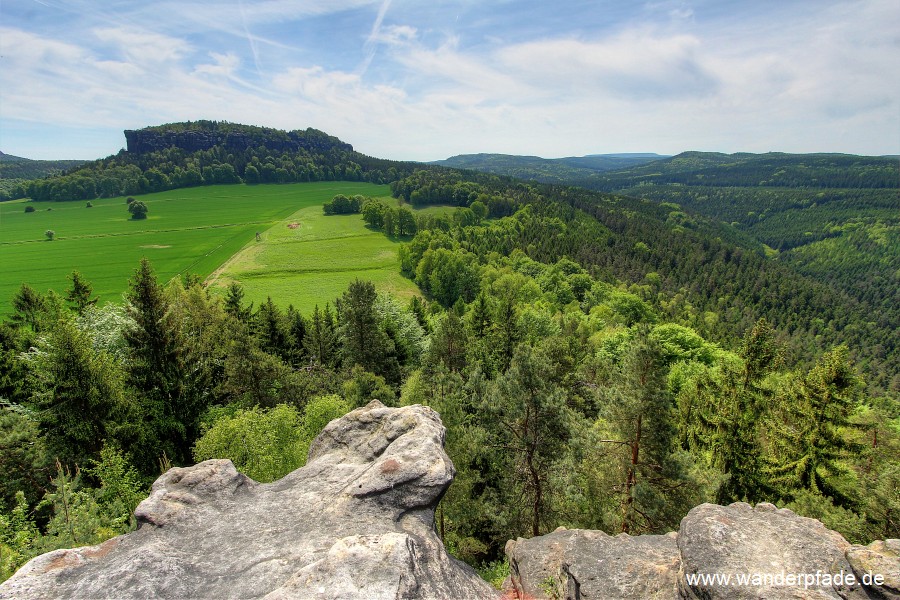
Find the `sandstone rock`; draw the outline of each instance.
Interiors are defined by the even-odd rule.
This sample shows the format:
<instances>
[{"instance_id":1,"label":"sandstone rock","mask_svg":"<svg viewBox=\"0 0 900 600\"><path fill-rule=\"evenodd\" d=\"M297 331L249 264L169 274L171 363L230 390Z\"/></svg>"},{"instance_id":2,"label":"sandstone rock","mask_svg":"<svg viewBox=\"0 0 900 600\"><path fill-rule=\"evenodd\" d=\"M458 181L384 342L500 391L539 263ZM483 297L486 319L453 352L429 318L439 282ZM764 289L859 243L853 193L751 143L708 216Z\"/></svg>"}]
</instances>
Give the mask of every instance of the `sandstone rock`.
<instances>
[{"instance_id":1,"label":"sandstone rock","mask_svg":"<svg viewBox=\"0 0 900 600\"><path fill-rule=\"evenodd\" d=\"M561 529L543 536L507 542L506 551L510 564L510 584L518 598L538 599L547 598L618 600L635 599L662 600L678 599L677 583L680 561L674 534L664 535L646 535L634 537L624 534L613 537L598 531Z\"/></svg>"},{"instance_id":2,"label":"sandstone rock","mask_svg":"<svg viewBox=\"0 0 900 600\"><path fill-rule=\"evenodd\" d=\"M754 508L742 502L725 507L707 504L693 508L683 520L678 534L611 537L601 532L561 529L541 537L507 542L506 552L510 562L510 577L505 585L510 597L522 600L553 598L572 600L593 598L616 599L646 598L723 599L846 599L888 598L900 600L900 540L877 541L867 547L850 545L841 535L824 527L819 521L798 516L791 511L762 502ZM862 585L864 573L883 574L884 581L877 585Z\"/></svg>"},{"instance_id":3,"label":"sandstone rock","mask_svg":"<svg viewBox=\"0 0 900 600\"><path fill-rule=\"evenodd\" d=\"M868 598L858 584L833 583L829 576L853 573L843 553L851 546L841 535L828 529L817 520L801 517L786 509L778 509L769 503L760 503L754 508L745 503L735 503L726 507L706 504L693 508L682 521L678 536L678 544L682 560L682 575L678 581L683 597L705 599L726 598L735 600L765 598ZM703 581L688 582L687 577L695 577L702 574L717 575L730 578L730 583ZM804 582L789 583L790 574L803 574ZM806 575L815 576L821 574L815 581L806 581ZM739 577L749 577L750 581L740 584Z\"/></svg>"},{"instance_id":4,"label":"sandstone rock","mask_svg":"<svg viewBox=\"0 0 900 600\"><path fill-rule=\"evenodd\" d=\"M193 467L170 470L155 483L150 497L137 508L140 529L95 547L56 551L34 559L0 587L0 598L354 598L491 598L499 595L470 568L448 556L433 528L434 509L454 476L453 466L443 449L444 429L435 411L421 406L390 409L375 401L329 424L311 446L309 464L274 483L260 485L237 472L228 460L207 461Z\"/></svg>"},{"instance_id":5,"label":"sandstone rock","mask_svg":"<svg viewBox=\"0 0 900 600\"><path fill-rule=\"evenodd\" d=\"M847 550L846 556L857 577L870 589L885 599L900 600L900 539L878 540L866 546L853 545ZM881 583L873 582L874 576L881 576Z\"/></svg>"}]
</instances>

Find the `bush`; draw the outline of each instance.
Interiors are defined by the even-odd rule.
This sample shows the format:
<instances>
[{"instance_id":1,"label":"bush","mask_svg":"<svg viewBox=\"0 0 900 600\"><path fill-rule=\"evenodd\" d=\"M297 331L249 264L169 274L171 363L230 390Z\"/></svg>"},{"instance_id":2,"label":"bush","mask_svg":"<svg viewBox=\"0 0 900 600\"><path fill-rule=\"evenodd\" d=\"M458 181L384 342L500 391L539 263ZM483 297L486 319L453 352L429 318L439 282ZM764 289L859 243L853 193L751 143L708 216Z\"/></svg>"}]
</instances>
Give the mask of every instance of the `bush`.
<instances>
[{"instance_id":1,"label":"bush","mask_svg":"<svg viewBox=\"0 0 900 600\"><path fill-rule=\"evenodd\" d=\"M86 208L92 208L93 206L92 202L88 201L86 204Z\"/></svg>"},{"instance_id":2,"label":"bush","mask_svg":"<svg viewBox=\"0 0 900 600\"><path fill-rule=\"evenodd\" d=\"M128 210L134 220L144 219L147 218L148 209L145 203L138 201L132 201L128 206Z\"/></svg>"},{"instance_id":3,"label":"bush","mask_svg":"<svg viewBox=\"0 0 900 600\"><path fill-rule=\"evenodd\" d=\"M55 236L55 231L53 230L49 230L49 229L45 231L45 235L49 241L50 241L54 240Z\"/></svg>"},{"instance_id":4,"label":"bush","mask_svg":"<svg viewBox=\"0 0 900 600\"><path fill-rule=\"evenodd\" d=\"M27 213L31 213L36 211L34 210L36 210L34 206L29 205L25 207L24 212Z\"/></svg>"},{"instance_id":5,"label":"bush","mask_svg":"<svg viewBox=\"0 0 900 600\"><path fill-rule=\"evenodd\" d=\"M136 201L136 200L134 197L130 196L126 198L126 204L129 205L130 205Z\"/></svg>"}]
</instances>

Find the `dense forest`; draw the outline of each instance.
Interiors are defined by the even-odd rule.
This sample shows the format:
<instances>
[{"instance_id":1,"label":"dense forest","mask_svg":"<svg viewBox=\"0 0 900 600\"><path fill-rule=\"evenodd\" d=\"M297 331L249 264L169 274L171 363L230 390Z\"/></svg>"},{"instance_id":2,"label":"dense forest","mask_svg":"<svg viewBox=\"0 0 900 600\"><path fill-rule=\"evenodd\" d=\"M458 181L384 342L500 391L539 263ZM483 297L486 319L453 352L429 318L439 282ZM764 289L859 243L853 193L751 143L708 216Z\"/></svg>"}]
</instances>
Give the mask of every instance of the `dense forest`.
<instances>
[{"instance_id":1,"label":"dense forest","mask_svg":"<svg viewBox=\"0 0 900 600\"><path fill-rule=\"evenodd\" d=\"M475 154L455 156L444 160L434 161L429 164L460 169L472 169L527 180L536 180L544 183L567 184L574 182L589 181L601 172L625 169L661 159L666 157L653 154L629 154L595 155L550 159L533 156L524 156L497 154Z\"/></svg>"},{"instance_id":2,"label":"dense forest","mask_svg":"<svg viewBox=\"0 0 900 600\"><path fill-rule=\"evenodd\" d=\"M86 162L81 160L33 160L10 155L0 152L0 201L18 198L25 196L25 188L29 180L39 179L74 168Z\"/></svg>"},{"instance_id":3,"label":"dense forest","mask_svg":"<svg viewBox=\"0 0 900 600\"><path fill-rule=\"evenodd\" d=\"M425 294L403 304L362 280L306 315L272 297L257 306L246 303L239 283L216 296L194 276L160 283L147 260L135 266L124 304L97 305L88 282L73 272L64 295L22 287L11 300L14 311L0 326L0 567L4 578L30 557L52 548L95 543L134 527L130 513L162 469L214 457L229 458L250 477L271 482L303 464L310 441L329 420L376 398L388 405L427 404L440 412L458 476L438 508L435 525L451 552L493 576L507 539L546 533L561 525L635 534L670 532L690 508L701 502L771 501L822 521L856 543L900 535L900 383L895 322L886 282L844 288L865 273L897 273L896 245L888 228L858 227L814 242L834 246L805 256L812 243L774 254L745 231L670 201L655 201L571 187L525 183L489 174L360 162L345 148L331 157L353 157L363 174L390 179L400 207L362 197L337 197L322 207L326 214L356 213L371 227L401 240L398 268ZM187 151L175 148L122 158L142 175L233 153L217 142L211 149ZM455 205L450 214L417 213L404 206ZM845 264L836 259L849 247L870 262ZM290 160L319 160L324 155L293 149ZM167 153L183 157L167 166L148 166ZM243 174L261 153L248 148ZM891 201L888 195L871 206L876 213ZM86 172L110 174L95 163Z\"/></svg>"}]
</instances>

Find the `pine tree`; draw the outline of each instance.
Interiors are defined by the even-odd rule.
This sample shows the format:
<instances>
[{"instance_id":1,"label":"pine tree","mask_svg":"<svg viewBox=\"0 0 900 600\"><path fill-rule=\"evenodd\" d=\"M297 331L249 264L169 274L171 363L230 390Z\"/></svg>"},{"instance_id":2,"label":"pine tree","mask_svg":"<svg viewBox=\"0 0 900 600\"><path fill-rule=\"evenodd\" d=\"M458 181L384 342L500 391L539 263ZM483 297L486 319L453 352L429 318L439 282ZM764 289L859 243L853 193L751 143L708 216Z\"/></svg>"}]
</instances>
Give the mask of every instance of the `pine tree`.
<instances>
[{"instance_id":1,"label":"pine tree","mask_svg":"<svg viewBox=\"0 0 900 600\"><path fill-rule=\"evenodd\" d=\"M613 438L601 442L620 448L620 459L624 480L620 487L620 514L618 520L620 531L624 533L665 531L674 526L687 508L679 490L686 482L686 478L674 456L676 444L673 403L667 388L667 370L662 349L659 342L649 336L647 329L641 329L630 344L621 362L615 369L606 392L603 414Z\"/></svg>"},{"instance_id":2,"label":"pine tree","mask_svg":"<svg viewBox=\"0 0 900 600\"><path fill-rule=\"evenodd\" d=\"M523 344L517 350L508 370L496 379L480 408L490 431L489 442L508 464L505 502L509 504L506 509L514 514L519 523L519 532L538 536L551 524L553 498L552 473L569 437L568 411L565 391L552 383L547 356Z\"/></svg>"}]
</instances>

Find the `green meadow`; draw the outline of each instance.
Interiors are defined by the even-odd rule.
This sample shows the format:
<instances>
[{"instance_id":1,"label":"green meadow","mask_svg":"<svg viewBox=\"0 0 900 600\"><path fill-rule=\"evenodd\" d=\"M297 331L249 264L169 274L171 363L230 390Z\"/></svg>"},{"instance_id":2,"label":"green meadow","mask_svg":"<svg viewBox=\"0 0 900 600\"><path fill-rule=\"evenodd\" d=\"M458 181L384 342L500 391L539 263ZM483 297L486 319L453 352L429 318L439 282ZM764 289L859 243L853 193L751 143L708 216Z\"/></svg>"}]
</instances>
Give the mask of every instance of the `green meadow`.
<instances>
[{"instance_id":1,"label":"green meadow","mask_svg":"<svg viewBox=\"0 0 900 600\"><path fill-rule=\"evenodd\" d=\"M387 292L403 300L421 292L415 284L399 273L397 249L398 241L390 239L380 232L367 228L359 215L324 215L320 204L303 207L262 233L261 241L248 244L223 265L210 279L212 288L223 288L236 280L245 288L245 299L258 304L270 296L282 303L291 303L304 314L310 313L316 304L321 305L338 297L355 278L373 281L377 290ZM428 211L453 210L445 207L431 207Z\"/></svg>"},{"instance_id":2,"label":"green meadow","mask_svg":"<svg viewBox=\"0 0 900 600\"><path fill-rule=\"evenodd\" d=\"M25 214L25 201L0 203L0 314L11 311L9 300L23 282L42 292L51 289L63 294L69 285L67 277L76 268L90 281L101 301L118 301L141 258L148 257L161 281L193 272L221 287L236 279L245 286L248 300L261 301L269 294L283 304L291 302L304 312L339 295L355 277L373 280L379 289L408 297L417 292L416 286L398 275L396 242L366 227L359 215L324 217L321 204L337 194L389 197L389 187L355 182L319 182L299 184L206 186L137 196L150 209L147 220L130 220L124 197L93 200L91 209L83 201L67 203L31 203L37 211ZM54 230L55 240L47 241L45 230ZM255 233L261 232L262 242L255 241Z\"/></svg>"}]
</instances>

